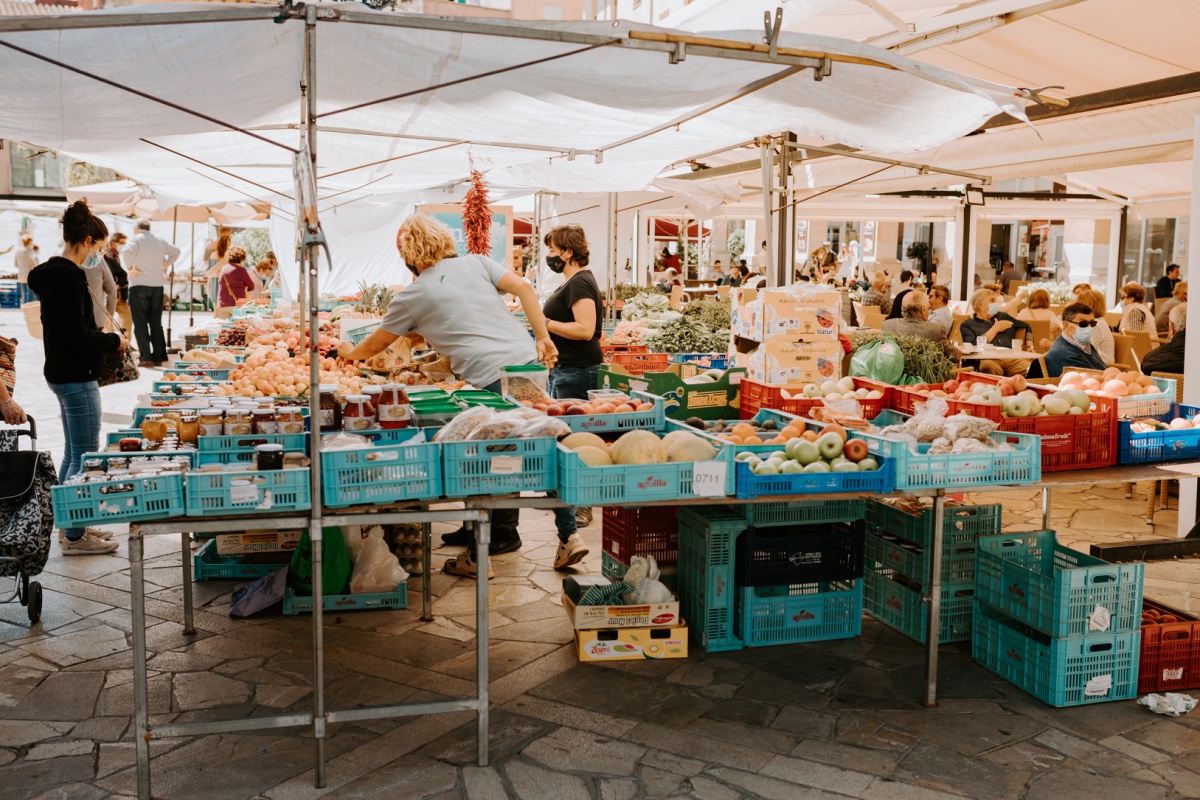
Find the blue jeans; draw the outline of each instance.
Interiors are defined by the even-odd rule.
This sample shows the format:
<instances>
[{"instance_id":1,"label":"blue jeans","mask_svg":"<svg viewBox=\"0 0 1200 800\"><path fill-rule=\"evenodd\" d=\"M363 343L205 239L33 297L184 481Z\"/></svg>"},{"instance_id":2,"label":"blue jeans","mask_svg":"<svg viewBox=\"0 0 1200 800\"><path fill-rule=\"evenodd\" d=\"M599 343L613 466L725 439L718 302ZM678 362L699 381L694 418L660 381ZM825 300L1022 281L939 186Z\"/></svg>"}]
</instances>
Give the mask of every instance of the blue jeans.
<instances>
[{"instance_id":1,"label":"blue jeans","mask_svg":"<svg viewBox=\"0 0 1200 800\"><path fill-rule=\"evenodd\" d=\"M519 509L496 509L491 512L492 536L492 541L504 541L520 537L517 529L519 517ZM564 542L577 531L577 525L574 508L554 509L555 521L560 541ZM501 392L501 382L498 380L481 389L497 394Z\"/></svg>"},{"instance_id":2,"label":"blue jeans","mask_svg":"<svg viewBox=\"0 0 1200 800\"><path fill-rule=\"evenodd\" d=\"M129 290L129 303L140 360L160 363L167 361L167 349L162 325L163 287L131 286Z\"/></svg>"},{"instance_id":3,"label":"blue jeans","mask_svg":"<svg viewBox=\"0 0 1200 800\"><path fill-rule=\"evenodd\" d=\"M557 367L551 370L550 377L553 395L557 399L578 399L586 401L588 397L588 391L597 388L599 365L588 367Z\"/></svg>"},{"instance_id":4,"label":"blue jeans","mask_svg":"<svg viewBox=\"0 0 1200 800\"><path fill-rule=\"evenodd\" d=\"M22 305L26 303L37 301L38 299L37 295L29 288L27 282L19 282L19 301Z\"/></svg>"},{"instance_id":5,"label":"blue jeans","mask_svg":"<svg viewBox=\"0 0 1200 800\"><path fill-rule=\"evenodd\" d=\"M101 400L97 381L61 384L48 384L58 399L63 423L65 440L64 456L58 472L59 483L63 483L81 470L82 456L86 453L98 451L101 422ZM78 528L63 531L69 540L76 541L83 537L84 529Z\"/></svg>"}]
</instances>

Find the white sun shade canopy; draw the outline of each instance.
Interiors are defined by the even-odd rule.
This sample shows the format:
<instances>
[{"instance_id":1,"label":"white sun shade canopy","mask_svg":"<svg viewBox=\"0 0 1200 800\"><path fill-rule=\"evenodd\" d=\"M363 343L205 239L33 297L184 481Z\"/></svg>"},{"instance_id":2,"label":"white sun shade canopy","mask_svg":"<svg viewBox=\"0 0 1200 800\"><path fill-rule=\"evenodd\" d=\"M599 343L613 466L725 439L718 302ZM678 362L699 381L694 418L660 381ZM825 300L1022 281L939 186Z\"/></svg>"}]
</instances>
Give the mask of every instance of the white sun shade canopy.
<instances>
[{"instance_id":1,"label":"white sun shade canopy","mask_svg":"<svg viewBox=\"0 0 1200 800\"><path fill-rule=\"evenodd\" d=\"M831 74L816 82L812 68L713 56L694 46L672 65L667 43L630 38L633 31L670 33L629 23L509 23L486 20L450 20L367 10L354 4L321 4L316 28L319 192L323 208L371 195L406 195L463 181L474 164L497 189L624 191L645 189L669 163L783 130L874 152L924 151L967 133L1001 111L1022 115L1025 101L1010 87L963 76L855 42L785 33L778 45L833 57ZM0 74L5 76L5 102L0 105L0 138L22 141L109 167L178 200L243 200L289 207L294 191L290 152L301 145L304 22L295 18L276 24L276 8L173 3L33 19L0 18ZM720 33L725 41L761 43L762 31Z\"/></svg>"}]
</instances>

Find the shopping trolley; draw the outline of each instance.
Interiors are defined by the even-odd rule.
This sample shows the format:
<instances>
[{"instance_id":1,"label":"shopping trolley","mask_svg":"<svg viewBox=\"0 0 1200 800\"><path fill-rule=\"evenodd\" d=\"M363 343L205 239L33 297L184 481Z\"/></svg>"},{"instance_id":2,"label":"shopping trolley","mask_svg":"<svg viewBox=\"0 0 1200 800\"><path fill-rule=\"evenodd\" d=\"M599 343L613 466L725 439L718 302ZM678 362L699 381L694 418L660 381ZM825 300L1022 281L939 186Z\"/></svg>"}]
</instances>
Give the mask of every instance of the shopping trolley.
<instances>
[{"instance_id":1,"label":"shopping trolley","mask_svg":"<svg viewBox=\"0 0 1200 800\"><path fill-rule=\"evenodd\" d=\"M0 430L0 579L14 578L16 586L7 596L0 589L0 603L20 602L26 608L31 625L39 622L42 606L42 588L39 582L29 580L42 572L49 554L53 524L51 487L58 482L50 453L37 451L36 423L29 417L29 430L17 429ZM25 451L18 449L21 436L30 437L31 449Z\"/></svg>"}]
</instances>

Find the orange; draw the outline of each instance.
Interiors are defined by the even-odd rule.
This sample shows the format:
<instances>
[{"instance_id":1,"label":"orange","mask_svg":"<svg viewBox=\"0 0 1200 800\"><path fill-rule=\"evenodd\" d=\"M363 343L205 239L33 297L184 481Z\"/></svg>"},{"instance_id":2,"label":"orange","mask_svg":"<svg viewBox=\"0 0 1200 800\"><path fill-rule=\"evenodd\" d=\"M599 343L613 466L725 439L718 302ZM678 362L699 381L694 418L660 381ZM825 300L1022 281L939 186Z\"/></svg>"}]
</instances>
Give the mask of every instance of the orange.
<instances>
[{"instance_id":1,"label":"orange","mask_svg":"<svg viewBox=\"0 0 1200 800\"><path fill-rule=\"evenodd\" d=\"M756 435L755 429L750 425L746 423L737 423L731 430L732 433L743 438Z\"/></svg>"}]
</instances>

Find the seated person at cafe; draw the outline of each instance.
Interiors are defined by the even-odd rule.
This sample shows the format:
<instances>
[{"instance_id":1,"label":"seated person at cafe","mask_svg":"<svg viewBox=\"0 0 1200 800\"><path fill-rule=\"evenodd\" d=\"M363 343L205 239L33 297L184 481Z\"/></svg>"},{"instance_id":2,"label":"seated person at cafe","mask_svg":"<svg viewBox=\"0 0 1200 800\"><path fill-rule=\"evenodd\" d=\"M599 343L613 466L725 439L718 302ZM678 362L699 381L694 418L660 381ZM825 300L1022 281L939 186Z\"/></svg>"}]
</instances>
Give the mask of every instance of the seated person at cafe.
<instances>
[{"instance_id":1,"label":"seated person at cafe","mask_svg":"<svg viewBox=\"0 0 1200 800\"><path fill-rule=\"evenodd\" d=\"M1096 322L1093 310L1087 304L1076 302L1067 306L1063 312L1063 331L1054 341L1044 358L1049 375L1045 377L1058 378L1066 370L1079 368L1102 371L1106 368L1104 361L1090 343L1096 328Z\"/></svg>"},{"instance_id":2,"label":"seated person at cafe","mask_svg":"<svg viewBox=\"0 0 1200 800\"><path fill-rule=\"evenodd\" d=\"M1180 304L1187 303L1188 281L1181 281L1175 285L1171 297L1159 305L1155 317L1155 322L1157 331L1161 337L1167 335L1170 329L1169 316L1172 309Z\"/></svg>"},{"instance_id":3,"label":"seated person at cafe","mask_svg":"<svg viewBox=\"0 0 1200 800\"><path fill-rule=\"evenodd\" d=\"M863 307L877 307L886 316L891 312L892 302L889 289L890 277L887 272L882 270L874 273L871 279L870 289L863 294L860 302Z\"/></svg>"},{"instance_id":4,"label":"seated person at cafe","mask_svg":"<svg viewBox=\"0 0 1200 800\"><path fill-rule=\"evenodd\" d=\"M1169 315L1169 324L1171 339L1166 343L1150 351L1142 360L1141 371L1148 376L1154 372L1161 372L1182 374L1185 370L1184 365L1187 304L1183 303L1172 308Z\"/></svg>"},{"instance_id":5,"label":"seated person at cafe","mask_svg":"<svg viewBox=\"0 0 1200 800\"><path fill-rule=\"evenodd\" d=\"M938 284L933 286L929 291L930 309L929 321L935 322L941 325L948 336L952 329L954 320L952 311L949 307L950 294L946 286Z\"/></svg>"},{"instance_id":6,"label":"seated person at cafe","mask_svg":"<svg viewBox=\"0 0 1200 800\"><path fill-rule=\"evenodd\" d=\"M903 311L903 301L906 296L914 290L914 273L909 270L903 270L900 274L900 282L891 304L891 310L888 315L887 319L901 319Z\"/></svg>"},{"instance_id":7,"label":"seated person at cafe","mask_svg":"<svg viewBox=\"0 0 1200 800\"><path fill-rule=\"evenodd\" d=\"M969 302L969 307L973 312L972 318L963 321L960 328L964 344L977 345L980 337L984 338L988 347L1001 349L1014 348L1014 341L1023 344L1024 339L1032 333L1028 324L1000 311L1000 295L987 287L974 292ZM1011 376L1026 374L1030 363L1027 359L1011 358L1007 359L988 359L980 361L978 371L989 374Z\"/></svg>"},{"instance_id":8,"label":"seated person at cafe","mask_svg":"<svg viewBox=\"0 0 1200 800\"><path fill-rule=\"evenodd\" d=\"M925 293L915 290L904 295L902 303L902 318L885 320L882 326L882 331L888 334L917 336L940 344L948 357L955 361L959 360L959 353L948 340L947 334L940 323L929 320L930 312L930 299Z\"/></svg>"}]
</instances>

